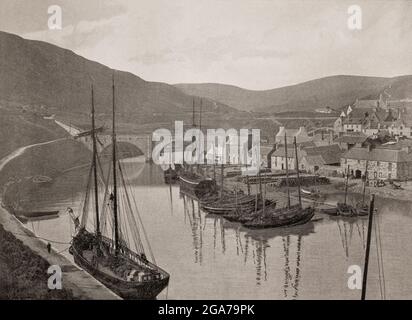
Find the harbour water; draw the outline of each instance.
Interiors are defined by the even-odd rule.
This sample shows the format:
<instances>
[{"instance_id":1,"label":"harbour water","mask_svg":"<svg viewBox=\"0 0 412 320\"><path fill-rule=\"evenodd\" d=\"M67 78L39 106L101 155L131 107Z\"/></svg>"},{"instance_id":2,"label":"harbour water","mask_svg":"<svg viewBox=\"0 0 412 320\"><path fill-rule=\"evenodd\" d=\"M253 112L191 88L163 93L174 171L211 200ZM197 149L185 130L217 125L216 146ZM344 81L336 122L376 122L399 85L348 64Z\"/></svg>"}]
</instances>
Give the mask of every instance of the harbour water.
<instances>
[{"instance_id":1,"label":"harbour water","mask_svg":"<svg viewBox=\"0 0 412 320\"><path fill-rule=\"evenodd\" d=\"M169 288L160 294L160 299L360 299L360 290L348 288L348 268L352 265L358 265L363 269L364 249L366 238L367 218L341 219L330 217L317 213L313 222L294 228L262 230L248 230L235 223L231 223L218 216L207 215L199 209L197 202L181 194L178 185L164 185L162 169L154 165L141 163L127 166L128 177L132 176L133 190L148 237L158 265L171 274ZM372 240L367 299L380 299L383 291L387 299L412 299L412 278L407 276L412 268L412 244L409 233L412 228L411 203L378 198L377 202L380 237L375 237L376 233L372 233ZM38 235L51 242L54 249L69 257L68 247L74 228L69 216L62 214L58 219L30 222L26 225ZM43 208L58 208L63 212L69 206L79 210L85 186L67 187L64 196L56 194L57 184L70 184L70 177L65 175L55 180L53 192L48 194L46 186L42 189L43 199L39 202ZM376 242L381 243L383 262L383 273L379 270ZM338 194L328 196L328 201L335 201L343 196ZM40 197L40 193L31 197Z\"/></svg>"}]
</instances>

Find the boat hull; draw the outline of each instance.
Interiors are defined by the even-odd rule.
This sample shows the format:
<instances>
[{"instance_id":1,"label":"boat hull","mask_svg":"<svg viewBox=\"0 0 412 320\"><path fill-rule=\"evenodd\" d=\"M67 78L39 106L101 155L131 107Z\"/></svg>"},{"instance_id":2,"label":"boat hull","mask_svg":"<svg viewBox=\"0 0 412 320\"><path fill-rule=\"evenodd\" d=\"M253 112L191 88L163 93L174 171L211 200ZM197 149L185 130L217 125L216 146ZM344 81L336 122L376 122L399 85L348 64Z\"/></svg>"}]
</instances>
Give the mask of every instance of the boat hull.
<instances>
[{"instance_id":1,"label":"boat hull","mask_svg":"<svg viewBox=\"0 0 412 320\"><path fill-rule=\"evenodd\" d=\"M204 198L207 195L217 192L217 188L215 180L211 179L197 178L199 179L192 178L185 176L179 176L179 181L180 189L193 197L200 199Z\"/></svg>"},{"instance_id":2,"label":"boat hull","mask_svg":"<svg viewBox=\"0 0 412 320\"><path fill-rule=\"evenodd\" d=\"M252 212L255 208L255 204L256 200L254 196L247 196L243 198L237 200L233 199L228 202L218 200L210 203L206 203L202 205L202 210L212 214L222 215L233 213L239 209L243 211L247 211Z\"/></svg>"},{"instance_id":3,"label":"boat hull","mask_svg":"<svg viewBox=\"0 0 412 320\"><path fill-rule=\"evenodd\" d=\"M162 278L145 281L128 281L114 277L98 269L88 260L83 257L79 249L72 245L69 251L73 256L75 263L84 270L93 276L105 286L123 299L134 300L152 300L156 299L157 295L163 291L167 286L169 282L169 275L163 270L149 262L143 262L146 264L153 270L158 271ZM125 258L124 254L122 257Z\"/></svg>"},{"instance_id":4,"label":"boat hull","mask_svg":"<svg viewBox=\"0 0 412 320\"><path fill-rule=\"evenodd\" d=\"M310 207L302 209L303 208L296 210L297 215L289 218L282 213L278 214L278 216L274 215L265 218L259 217L251 221L244 224L245 227L253 229L264 229L268 228L289 227L304 224L310 221L314 215L314 208ZM283 218L279 217L283 216Z\"/></svg>"}]
</instances>

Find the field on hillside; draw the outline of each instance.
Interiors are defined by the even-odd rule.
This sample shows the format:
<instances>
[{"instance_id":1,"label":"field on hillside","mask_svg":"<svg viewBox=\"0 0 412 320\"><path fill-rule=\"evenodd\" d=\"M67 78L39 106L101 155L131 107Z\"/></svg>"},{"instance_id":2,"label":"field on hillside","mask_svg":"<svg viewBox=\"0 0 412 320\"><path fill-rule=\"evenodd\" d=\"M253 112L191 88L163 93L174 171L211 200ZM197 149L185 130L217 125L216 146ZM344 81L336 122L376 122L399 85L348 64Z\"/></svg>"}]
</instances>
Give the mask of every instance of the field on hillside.
<instances>
[{"instance_id":1,"label":"field on hillside","mask_svg":"<svg viewBox=\"0 0 412 320\"><path fill-rule=\"evenodd\" d=\"M32 144L49 141L67 136L66 132L51 120L45 120L41 115L34 113L25 111L20 107L7 105L0 102L0 159L20 147Z\"/></svg>"}]
</instances>

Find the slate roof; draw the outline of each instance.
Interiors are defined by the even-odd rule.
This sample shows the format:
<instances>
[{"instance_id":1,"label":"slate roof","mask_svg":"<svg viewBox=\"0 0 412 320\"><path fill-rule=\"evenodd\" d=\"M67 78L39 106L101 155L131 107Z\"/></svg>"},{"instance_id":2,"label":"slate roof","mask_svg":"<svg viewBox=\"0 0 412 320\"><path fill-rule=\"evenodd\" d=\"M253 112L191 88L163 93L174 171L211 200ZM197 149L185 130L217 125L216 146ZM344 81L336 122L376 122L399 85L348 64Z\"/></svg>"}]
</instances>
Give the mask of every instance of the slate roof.
<instances>
[{"instance_id":1,"label":"slate roof","mask_svg":"<svg viewBox=\"0 0 412 320\"><path fill-rule=\"evenodd\" d=\"M298 150L298 154L299 158L305 157L308 162L312 162L315 164L332 164L340 162L341 150L337 144L321 146L314 146L306 147L300 150ZM284 148L280 148L274 152L271 156L285 157L285 152ZM295 152L292 145L289 149L288 145L288 158L295 158Z\"/></svg>"},{"instance_id":2,"label":"slate roof","mask_svg":"<svg viewBox=\"0 0 412 320\"><path fill-rule=\"evenodd\" d=\"M346 135L344 135L336 139L335 138L335 142L340 143L354 144L358 143L362 143L366 141L367 140L367 136L364 133L360 132L353 132L353 133Z\"/></svg>"},{"instance_id":3,"label":"slate roof","mask_svg":"<svg viewBox=\"0 0 412 320\"><path fill-rule=\"evenodd\" d=\"M356 147L352 148L341 156L343 157L341 158L360 160L378 161L387 162L412 162L412 152L409 153L398 146L389 146L382 146L374 148L370 150L367 148L362 148Z\"/></svg>"}]
</instances>

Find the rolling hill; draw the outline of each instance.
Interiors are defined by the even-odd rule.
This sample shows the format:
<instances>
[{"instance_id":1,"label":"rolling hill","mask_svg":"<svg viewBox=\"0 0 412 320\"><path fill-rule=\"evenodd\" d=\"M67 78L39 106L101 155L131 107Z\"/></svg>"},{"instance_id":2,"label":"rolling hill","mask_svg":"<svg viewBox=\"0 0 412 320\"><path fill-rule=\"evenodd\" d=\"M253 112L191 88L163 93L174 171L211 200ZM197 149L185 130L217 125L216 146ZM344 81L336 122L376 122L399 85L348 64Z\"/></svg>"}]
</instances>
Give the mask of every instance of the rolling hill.
<instances>
[{"instance_id":1,"label":"rolling hill","mask_svg":"<svg viewBox=\"0 0 412 320\"><path fill-rule=\"evenodd\" d=\"M310 111L320 107L329 106L333 108L339 108L352 103L358 98L377 98L381 94L389 94L391 99L399 99L412 97L412 76L403 76L391 78L337 75L313 80L298 84L275 89L259 91L245 89L229 85L212 83L196 84L176 84L175 86L186 93L205 97L219 101L230 106L241 110L250 111L268 112L271 113L289 111Z\"/></svg>"},{"instance_id":2,"label":"rolling hill","mask_svg":"<svg viewBox=\"0 0 412 320\"><path fill-rule=\"evenodd\" d=\"M28 40L12 34L0 32L0 73L3 77L0 81L0 100L25 105L44 105L53 112L74 113L88 113L90 109L90 86L93 78L95 92L96 112L109 113L111 109L112 97L111 83L113 70L103 65L86 59L71 51L44 42ZM184 93L179 89L169 84L157 82L148 82L133 74L116 70L115 74L117 103L118 113L128 117L136 114L149 116L156 114L160 115L169 114L191 113L193 97ZM204 112L225 113L235 112L237 111L222 104L207 99L202 102Z\"/></svg>"}]
</instances>

